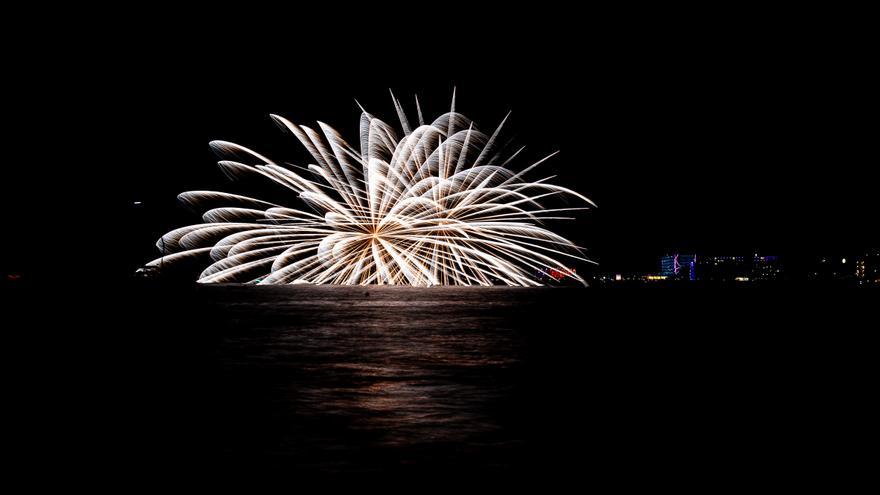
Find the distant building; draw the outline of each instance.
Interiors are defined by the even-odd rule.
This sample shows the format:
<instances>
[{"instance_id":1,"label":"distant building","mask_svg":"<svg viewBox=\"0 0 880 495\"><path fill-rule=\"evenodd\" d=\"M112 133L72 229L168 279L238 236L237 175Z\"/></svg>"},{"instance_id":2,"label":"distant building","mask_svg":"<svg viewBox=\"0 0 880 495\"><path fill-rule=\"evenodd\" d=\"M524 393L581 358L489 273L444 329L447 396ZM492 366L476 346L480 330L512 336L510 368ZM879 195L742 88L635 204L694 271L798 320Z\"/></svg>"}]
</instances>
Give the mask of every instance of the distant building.
<instances>
[{"instance_id":1,"label":"distant building","mask_svg":"<svg viewBox=\"0 0 880 495\"><path fill-rule=\"evenodd\" d=\"M680 254L676 253L662 257L660 265L661 271L660 275L664 277L668 280L696 280L696 255L692 254Z\"/></svg>"},{"instance_id":2,"label":"distant building","mask_svg":"<svg viewBox=\"0 0 880 495\"><path fill-rule=\"evenodd\" d=\"M855 277L860 283L875 284L880 284L880 249L869 250L865 255L855 259Z\"/></svg>"},{"instance_id":3,"label":"distant building","mask_svg":"<svg viewBox=\"0 0 880 495\"><path fill-rule=\"evenodd\" d=\"M807 275L809 280L820 281L830 281L851 280L857 277L858 268L856 263L843 256L835 255L837 256L823 256L815 257L809 267Z\"/></svg>"},{"instance_id":4,"label":"distant building","mask_svg":"<svg viewBox=\"0 0 880 495\"><path fill-rule=\"evenodd\" d=\"M755 254L752 261L751 274L751 280L760 281L767 281L780 280L782 277L782 267L780 262L778 256L762 256Z\"/></svg>"},{"instance_id":5,"label":"distant building","mask_svg":"<svg viewBox=\"0 0 880 495\"><path fill-rule=\"evenodd\" d=\"M678 253L662 257L660 261L660 273L657 279L664 280L697 280L715 282L754 281L761 281L778 280L782 278L782 266L777 256L765 256L757 254L753 256L710 256Z\"/></svg>"},{"instance_id":6,"label":"distant building","mask_svg":"<svg viewBox=\"0 0 880 495\"><path fill-rule=\"evenodd\" d=\"M706 281L748 281L752 276L752 260L743 256L701 256L696 267L698 279Z\"/></svg>"}]
</instances>

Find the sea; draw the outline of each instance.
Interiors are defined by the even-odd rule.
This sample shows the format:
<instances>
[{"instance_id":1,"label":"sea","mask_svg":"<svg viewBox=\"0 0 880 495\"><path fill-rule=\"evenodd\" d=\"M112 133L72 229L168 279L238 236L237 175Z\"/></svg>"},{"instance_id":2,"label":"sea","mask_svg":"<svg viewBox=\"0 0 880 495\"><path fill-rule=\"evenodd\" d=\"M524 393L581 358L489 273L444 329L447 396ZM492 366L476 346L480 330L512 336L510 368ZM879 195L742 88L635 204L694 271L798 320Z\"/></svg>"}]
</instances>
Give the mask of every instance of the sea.
<instances>
[{"instance_id":1,"label":"sea","mask_svg":"<svg viewBox=\"0 0 880 495\"><path fill-rule=\"evenodd\" d=\"M362 479L392 476L396 479L587 480L613 481L620 488L643 486L752 486L759 478L814 475L842 462L861 463L844 444L861 433L877 365L868 341L876 331L877 290L831 288L536 288L187 285L133 284L65 295L69 311L55 311L51 302L71 288L17 295L22 318L10 335L16 351L8 362L28 379L17 381L33 410L23 415L21 452L51 456L63 465L87 465L134 476L180 473L209 477L240 475L305 478Z\"/></svg>"}]
</instances>

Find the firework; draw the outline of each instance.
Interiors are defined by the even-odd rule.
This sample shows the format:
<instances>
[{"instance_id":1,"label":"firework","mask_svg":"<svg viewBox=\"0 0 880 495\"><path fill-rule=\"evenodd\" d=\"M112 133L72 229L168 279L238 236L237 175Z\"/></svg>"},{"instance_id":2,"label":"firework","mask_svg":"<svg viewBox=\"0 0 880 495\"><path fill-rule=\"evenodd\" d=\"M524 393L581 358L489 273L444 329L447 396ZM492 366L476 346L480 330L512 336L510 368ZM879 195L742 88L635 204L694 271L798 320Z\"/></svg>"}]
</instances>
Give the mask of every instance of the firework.
<instances>
[{"instance_id":1,"label":"firework","mask_svg":"<svg viewBox=\"0 0 880 495\"><path fill-rule=\"evenodd\" d=\"M272 119L298 139L316 161L308 166L280 165L254 151L231 142L214 141L209 144L221 159L218 166L232 179L254 173L286 189L299 209L240 195L213 191L188 191L178 196L183 203L204 213L200 224L179 228L164 235L156 244L165 254L147 265L156 267L195 257L210 260L197 281L206 283L313 284L484 285L541 286L535 276L566 266L573 260L589 262L580 247L544 227L546 220L570 219L569 213L595 206L589 199L571 190L549 182L552 177L526 181L525 177L556 153L516 171L509 167L524 148L506 154L498 140L507 116L490 136L479 131L472 121L455 111L455 93L450 111L426 125L416 98L418 125L412 127L399 100L391 94L403 134L361 108L359 152L331 127L318 121L319 131L272 114ZM569 196L585 203L578 207L545 208L541 202L555 196ZM566 275L583 283L583 279L570 269Z\"/></svg>"}]
</instances>

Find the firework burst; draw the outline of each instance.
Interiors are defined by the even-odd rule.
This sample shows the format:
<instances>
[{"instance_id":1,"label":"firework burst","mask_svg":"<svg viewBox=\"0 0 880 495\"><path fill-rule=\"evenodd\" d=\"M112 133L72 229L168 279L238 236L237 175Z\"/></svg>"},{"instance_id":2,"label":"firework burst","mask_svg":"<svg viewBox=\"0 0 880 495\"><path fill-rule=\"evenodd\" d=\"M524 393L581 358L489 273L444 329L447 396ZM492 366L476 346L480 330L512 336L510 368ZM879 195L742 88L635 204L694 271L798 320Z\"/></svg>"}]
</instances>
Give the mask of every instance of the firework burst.
<instances>
[{"instance_id":1,"label":"firework burst","mask_svg":"<svg viewBox=\"0 0 880 495\"><path fill-rule=\"evenodd\" d=\"M293 193L308 208L298 209L240 195L211 191L188 191L178 196L184 204L204 212L203 223L179 228L164 235L156 244L166 255L147 264L154 267L200 256L212 260L199 277L199 282L214 283L243 282L265 284L307 283L324 284L461 285L541 286L538 276L567 265L573 259L589 262L577 245L543 227L545 220L570 219L565 214L595 206L589 199L571 190L548 182L552 177L529 181L523 178L555 153L516 172L508 167L523 149L505 155L497 141L507 116L490 136L479 131L469 119L455 111L455 93L450 111L426 125L416 98L418 126L412 127L399 101L391 95L402 127L401 137L392 127L361 108L359 152L332 128L318 121L319 132L276 115L270 117L299 140L316 162L305 167L278 164L243 146L221 140L209 143L221 159L218 166L232 179L255 173ZM538 201L555 196L572 196L586 203L583 207L546 208ZM583 284L583 279L574 272L565 273Z\"/></svg>"}]
</instances>

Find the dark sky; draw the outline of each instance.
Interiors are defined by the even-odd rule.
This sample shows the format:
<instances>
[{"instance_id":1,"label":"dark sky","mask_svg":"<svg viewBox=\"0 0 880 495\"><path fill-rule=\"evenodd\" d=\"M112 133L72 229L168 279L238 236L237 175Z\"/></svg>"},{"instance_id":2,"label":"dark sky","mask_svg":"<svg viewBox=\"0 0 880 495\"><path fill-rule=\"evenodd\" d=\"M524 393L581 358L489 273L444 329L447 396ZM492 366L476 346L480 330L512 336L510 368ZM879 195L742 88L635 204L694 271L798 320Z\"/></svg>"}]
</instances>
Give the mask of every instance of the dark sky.
<instances>
[{"instance_id":1,"label":"dark sky","mask_svg":"<svg viewBox=\"0 0 880 495\"><path fill-rule=\"evenodd\" d=\"M35 110L48 100L56 113L31 115L26 125L35 137L31 150L55 142L47 167L60 173L50 190L57 200L32 211L57 217L59 198L72 198L60 228L80 248L101 255L105 266L128 268L153 257L152 242L165 231L193 220L175 204L176 193L191 189L236 189L223 181L207 143L214 138L239 142L282 162L309 163L305 150L270 121L268 113L278 113L298 123L328 122L355 143L359 113L354 98L377 116L397 122L387 89L393 89L414 119L413 94L418 93L425 115L435 116L447 110L453 85L458 88L458 109L489 131L512 109L511 133L535 158L559 149L561 153L544 171L595 200L600 208L566 229L609 271L654 269L657 256L670 249L720 253L761 252L798 255L817 252L849 252L880 244L876 222L878 207L870 176L876 167L876 83L867 46L858 29L799 23L782 15L773 22L736 18L697 23L675 18L617 17L614 23L557 12L515 22L440 24L415 32L383 24L332 26L300 20L290 32L240 33L226 27L189 33L186 25L156 31L119 29L43 60L45 91L30 99ZM12 208L28 201L46 169L30 168L14 172L13 179L25 185L3 199ZM49 250L30 249L24 241L5 259L10 266L38 266ZM12 226L56 246L61 237L18 217ZM62 145L57 133L64 127L88 136ZM130 207L134 200L145 202L139 212ZM108 240L106 225L116 233Z\"/></svg>"}]
</instances>

